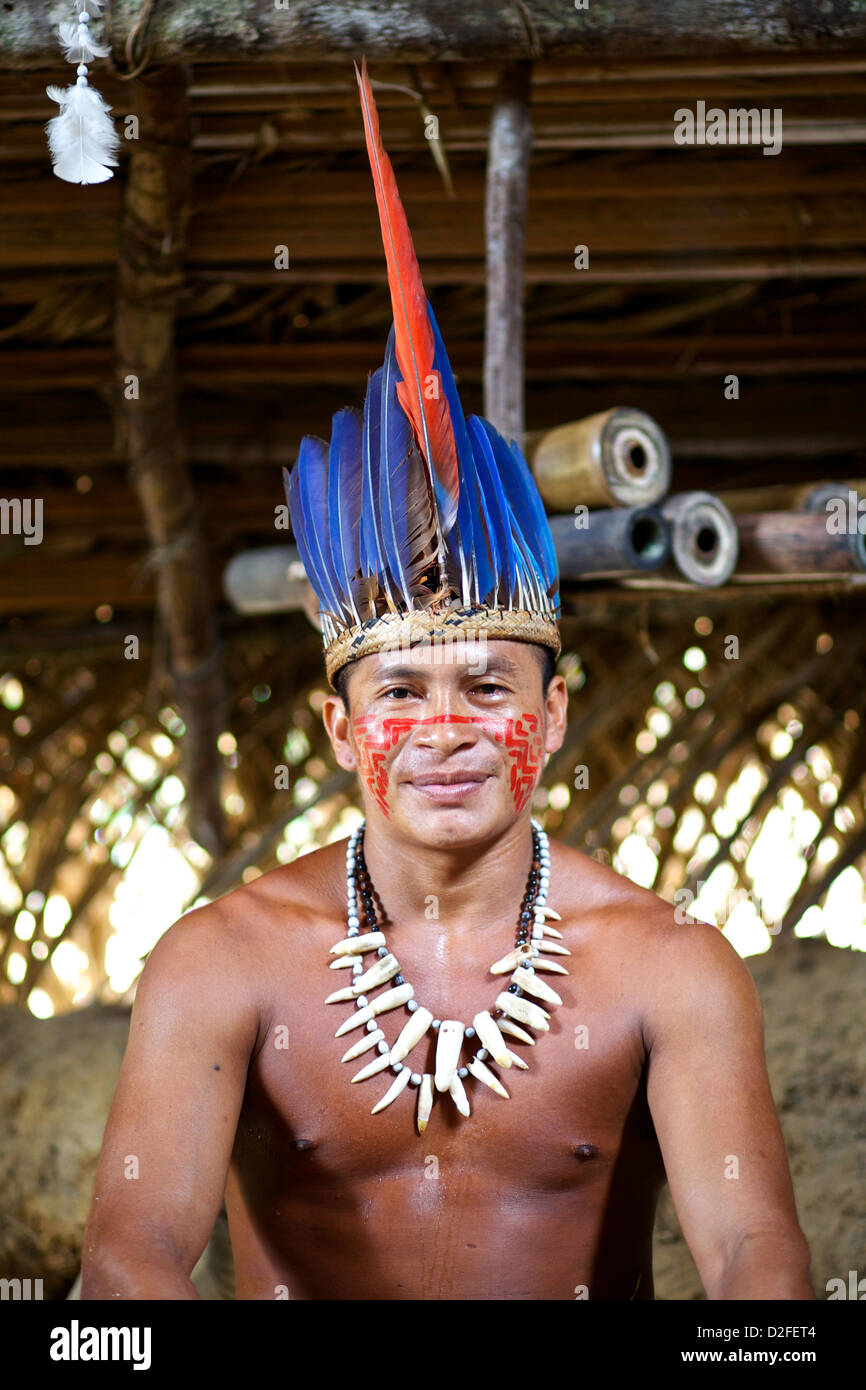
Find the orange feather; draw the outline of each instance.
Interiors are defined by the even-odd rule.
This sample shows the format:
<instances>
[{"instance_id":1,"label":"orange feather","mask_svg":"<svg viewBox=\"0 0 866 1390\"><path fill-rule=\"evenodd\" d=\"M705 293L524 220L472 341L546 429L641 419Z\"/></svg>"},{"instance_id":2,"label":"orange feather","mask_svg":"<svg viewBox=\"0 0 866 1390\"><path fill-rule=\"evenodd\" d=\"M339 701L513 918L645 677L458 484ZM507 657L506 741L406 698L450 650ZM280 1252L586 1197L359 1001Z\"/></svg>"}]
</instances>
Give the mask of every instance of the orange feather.
<instances>
[{"instance_id":1,"label":"orange feather","mask_svg":"<svg viewBox=\"0 0 866 1390\"><path fill-rule=\"evenodd\" d=\"M434 340L427 313L427 299L406 215L400 198L392 166L381 142L377 110L363 57L361 72L354 64L361 100L367 150L373 177L385 254L395 329L395 355L403 381L397 385L397 396L412 425L419 448L435 478L442 536L448 533L456 517L459 493L458 459L450 413L438 372L434 366ZM441 505L444 491L447 505Z\"/></svg>"}]
</instances>

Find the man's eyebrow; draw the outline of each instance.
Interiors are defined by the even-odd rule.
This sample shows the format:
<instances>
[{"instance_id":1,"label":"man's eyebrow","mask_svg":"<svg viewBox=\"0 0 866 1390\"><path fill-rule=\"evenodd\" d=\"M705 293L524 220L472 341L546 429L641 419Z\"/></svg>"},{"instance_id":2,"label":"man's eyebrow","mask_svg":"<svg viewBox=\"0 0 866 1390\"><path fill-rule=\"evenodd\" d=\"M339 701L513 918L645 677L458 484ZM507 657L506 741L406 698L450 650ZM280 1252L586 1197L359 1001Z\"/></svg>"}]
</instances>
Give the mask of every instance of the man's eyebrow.
<instances>
[{"instance_id":1,"label":"man's eyebrow","mask_svg":"<svg viewBox=\"0 0 866 1390\"><path fill-rule=\"evenodd\" d=\"M515 676L521 672L519 666L507 656L492 655L485 658L483 662L484 669L481 673L472 669L477 663L473 661L467 661L465 674L477 679L481 675L492 672ZM426 662L418 666L404 664L387 667L379 670L372 679L376 681L403 678L415 678L424 674L430 669L430 664Z\"/></svg>"}]
</instances>

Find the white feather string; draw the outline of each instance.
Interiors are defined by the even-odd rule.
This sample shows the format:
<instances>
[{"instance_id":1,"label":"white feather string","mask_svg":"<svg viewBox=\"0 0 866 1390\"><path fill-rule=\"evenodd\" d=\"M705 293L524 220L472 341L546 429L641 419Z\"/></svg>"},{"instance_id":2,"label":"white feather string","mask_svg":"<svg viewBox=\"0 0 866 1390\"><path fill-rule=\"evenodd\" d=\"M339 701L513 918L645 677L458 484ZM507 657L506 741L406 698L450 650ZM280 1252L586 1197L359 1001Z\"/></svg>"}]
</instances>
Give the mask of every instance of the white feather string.
<instances>
[{"instance_id":1,"label":"white feather string","mask_svg":"<svg viewBox=\"0 0 866 1390\"><path fill-rule=\"evenodd\" d=\"M47 122L45 127L55 175L68 182L90 184L106 181L114 175L108 165L118 165L116 151L120 142L109 113L111 109L102 96L88 85L87 63L108 56L109 47L93 38L89 30L90 14L99 15L104 0L77 0L82 6L75 21L62 21L59 26L59 35L66 59L78 65L76 85L65 88L53 85L46 88L47 95L60 106L59 114Z\"/></svg>"}]
</instances>

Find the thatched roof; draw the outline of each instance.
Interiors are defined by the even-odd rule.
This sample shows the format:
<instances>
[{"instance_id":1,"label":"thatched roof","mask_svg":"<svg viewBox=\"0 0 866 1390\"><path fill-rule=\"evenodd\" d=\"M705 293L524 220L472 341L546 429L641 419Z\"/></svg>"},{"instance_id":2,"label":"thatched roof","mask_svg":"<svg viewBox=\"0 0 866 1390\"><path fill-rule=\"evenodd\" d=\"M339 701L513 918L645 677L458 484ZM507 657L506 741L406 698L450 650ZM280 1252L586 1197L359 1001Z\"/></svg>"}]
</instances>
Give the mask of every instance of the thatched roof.
<instances>
[{"instance_id":1,"label":"thatched roof","mask_svg":"<svg viewBox=\"0 0 866 1390\"><path fill-rule=\"evenodd\" d=\"M351 60L365 52L427 285L469 410L481 410L489 240L484 204L491 120L514 73L525 83L532 126L522 283L526 428L535 433L622 403L649 412L669 437L675 490L773 487L866 475L864 416L866 18L859 3L700 4L514 5L144 5L111 5L111 60L91 70L123 136L120 168L109 183L80 189L52 176L43 125L55 111L44 87L70 81L54 30L60 7L17 2L0 33L0 169L5 207L0 236L0 436L6 497L42 498L46 528L39 546L0 536L0 651L13 695L5 744L8 881L3 989L21 994L45 976L45 964L12 928L23 900L69 878L70 932L98 957L106 934L105 905L119 875L86 808L104 790L110 823L165 816L182 839L181 814L153 799L166 771L182 772L203 893L215 893L268 864L299 805L273 787L287 729L299 726L313 784L329 788L316 834L330 834L353 791L332 769L308 692L321 677L320 641L301 612L258 618L233 613L222 588L225 564L241 550L275 543L274 512L303 433L327 433L332 411L362 398L368 372L380 362L391 315ZM715 777L711 811L749 755L761 762L776 798L795 790L839 841L839 862L862 855L857 688L863 583L845 577L732 585L702 594L669 578L566 585L565 670L585 670L566 749L545 782L571 786L568 764L587 745L596 764L592 795L548 806L548 829L592 850L615 845L632 785L665 891L693 870L672 842L704 761ZM659 681L699 687L681 663L699 617L743 639L739 663L711 659L703 704L680 703L662 751L633 748ZM784 148L676 146L671 133L675 110L697 104L783 111ZM834 821L804 754L823 739L855 819ZM124 782L114 747L160 736L152 782ZM803 729L783 776L761 733L788 705ZM662 779L677 815L665 826L641 798ZM734 862L753 830L740 828L721 848ZM25 952L27 978L9 983L8 957ZM575 270L574 246L589 247L589 268ZM739 399L725 399L723 379L739 376ZM833 655L814 649L822 630L833 637ZM219 750L228 729L244 756ZM185 724L182 765L172 733ZM226 809L233 784L244 809Z\"/></svg>"}]
</instances>

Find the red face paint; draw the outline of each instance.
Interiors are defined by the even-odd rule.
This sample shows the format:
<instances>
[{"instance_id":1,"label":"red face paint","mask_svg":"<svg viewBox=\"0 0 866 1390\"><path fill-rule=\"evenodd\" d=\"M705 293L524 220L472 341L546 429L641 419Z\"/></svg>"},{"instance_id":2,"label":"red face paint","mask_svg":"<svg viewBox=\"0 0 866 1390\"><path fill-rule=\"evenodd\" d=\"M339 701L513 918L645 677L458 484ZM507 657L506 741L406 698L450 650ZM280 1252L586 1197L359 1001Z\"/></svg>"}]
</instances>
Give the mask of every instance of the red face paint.
<instances>
[{"instance_id":1,"label":"red face paint","mask_svg":"<svg viewBox=\"0 0 866 1390\"><path fill-rule=\"evenodd\" d=\"M387 801L389 786L389 773L386 765L387 755L405 734L416 727L442 723L475 724L507 750L510 760L510 786L516 812L523 810L531 797L543 759L543 743L539 716L524 712L516 718L490 716L439 716L426 719L418 719L395 716L382 719L368 717L356 719L353 726L357 741L360 761L359 772L364 782L385 815L389 816Z\"/></svg>"}]
</instances>

